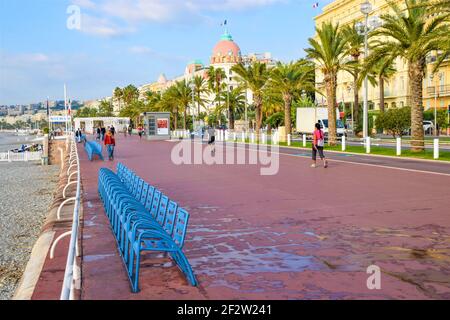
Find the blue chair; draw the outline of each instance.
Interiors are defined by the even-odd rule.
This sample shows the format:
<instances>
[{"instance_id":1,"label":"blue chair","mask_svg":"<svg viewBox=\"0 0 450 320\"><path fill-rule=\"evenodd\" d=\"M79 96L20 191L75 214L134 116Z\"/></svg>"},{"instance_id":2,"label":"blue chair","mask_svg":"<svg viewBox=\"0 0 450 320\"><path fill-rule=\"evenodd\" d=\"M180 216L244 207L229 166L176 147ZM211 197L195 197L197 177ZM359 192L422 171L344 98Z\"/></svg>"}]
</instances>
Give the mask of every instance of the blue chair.
<instances>
[{"instance_id":1,"label":"blue chair","mask_svg":"<svg viewBox=\"0 0 450 320\"><path fill-rule=\"evenodd\" d=\"M174 231L173 238L169 236L166 232L162 232L157 230L145 230L139 233L136 240L132 244L132 250L130 253L128 270L131 270L131 274L129 274L133 292L139 292L139 277L141 253L146 251L155 252L166 252L170 254L171 258L175 261L177 265L184 274L191 285L197 286L197 280L186 257L182 251L189 217L188 212L182 208L178 208L177 216Z\"/></svg>"}]
</instances>

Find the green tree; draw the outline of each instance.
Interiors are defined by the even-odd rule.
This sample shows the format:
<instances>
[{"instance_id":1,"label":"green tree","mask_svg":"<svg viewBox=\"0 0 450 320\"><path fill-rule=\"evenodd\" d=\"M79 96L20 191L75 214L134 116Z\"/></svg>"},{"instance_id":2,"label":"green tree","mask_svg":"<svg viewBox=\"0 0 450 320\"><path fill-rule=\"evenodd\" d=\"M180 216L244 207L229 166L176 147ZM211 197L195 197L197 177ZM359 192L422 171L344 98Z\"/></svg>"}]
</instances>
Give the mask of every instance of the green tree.
<instances>
[{"instance_id":1,"label":"green tree","mask_svg":"<svg viewBox=\"0 0 450 320\"><path fill-rule=\"evenodd\" d=\"M227 77L224 70L221 68L215 68L211 65L207 72L208 76L208 90L215 95L215 100L217 103L216 107L221 108L221 92L224 91L226 85L224 81Z\"/></svg>"},{"instance_id":2,"label":"green tree","mask_svg":"<svg viewBox=\"0 0 450 320\"><path fill-rule=\"evenodd\" d=\"M186 130L187 128L187 112L189 108L189 104L191 103L192 99L192 91L190 87L190 83L186 80L182 80L175 83L174 99L176 100L179 106L180 106L183 113L183 129Z\"/></svg>"},{"instance_id":3,"label":"green tree","mask_svg":"<svg viewBox=\"0 0 450 320\"><path fill-rule=\"evenodd\" d=\"M374 39L371 44L374 56L391 60L398 58L402 58L408 64L409 90L411 97L410 101L411 109L411 131L412 137L411 146L413 152L420 152L425 150L424 143L423 116L423 81L426 70L426 58L428 54L436 50L445 49L445 45L448 41L449 28L446 19L446 15L430 15L425 7L419 7L418 4L425 4L426 0L404 0L407 9L403 10L393 2L388 3L393 13L381 15L383 25L371 34Z\"/></svg>"},{"instance_id":4,"label":"green tree","mask_svg":"<svg viewBox=\"0 0 450 320\"><path fill-rule=\"evenodd\" d=\"M255 62L246 68L242 63L238 64L232 67L232 71L238 75L237 79L241 82L243 87L252 91L256 115L256 132L257 140L259 140L259 135L262 123L263 91L269 79L269 72L265 63Z\"/></svg>"},{"instance_id":5,"label":"green tree","mask_svg":"<svg viewBox=\"0 0 450 320\"><path fill-rule=\"evenodd\" d=\"M98 115L102 117L112 117L113 115L113 107L111 101L105 100L103 100L100 102L99 113Z\"/></svg>"},{"instance_id":6,"label":"green tree","mask_svg":"<svg viewBox=\"0 0 450 320\"><path fill-rule=\"evenodd\" d=\"M375 121L376 128L382 129L386 131L395 138L398 136L400 137L404 135L405 132L407 132L411 125L411 112L410 107L405 107L401 108L394 108L390 109L385 112L378 115Z\"/></svg>"},{"instance_id":7,"label":"green tree","mask_svg":"<svg viewBox=\"0 0 450 320\"><path fill-rule=\"evenodd\" d=\"M330 145L336 145L337 141L336 114L336 99L337 75L340 70L348 70L349 63L347 60L347 40L343 33L339 28L339 25L334 25L325 21L320 28L315 28L319 39L310 38L309 41L311 47L306 49L309 58L314 60L317 66L323 75L326 92L328 111L328 115L329 131L328 136Z\"/></svg>"},{"instance_id":8,"label":"green tree","mask_svg":"<svg viewBox=\"0 0 450 320\"><path fill-rule=\"evenodd\" d=\"M287 141L287 135L292 133L292 120L291 115L292 111L291 108L295 96L302 92L314 90L315 86L314 82L315 66L310 61L304 60L297 61L299 62L285 64L278 62L276 67L272 70L270 75L269 86L281 94L284 104L284 115L285 117L284 122L286 130L285 131L285 141Z\"/></svg>"},{"instance_id":9,"label":"green tree","mask_svg":"<svg viewBox=\"0 0 450 320\"><path fill-rule=\"evenodd\" d=\"M123 97L123 91L120 87L116 87L113 94L113 97L118 100L119 104L119 113L121 110L121 104Z\"/></svg>"},{"instance_id":10,"label":"green tree","mask_svg":"<svg viewBox=\"0 0 450 320\"><path fill-rule=\"evenodd\" d=\"M197 105L197 114L200 115L201 111L201 107L204 107L207 102L206 98L201 97L208 91L208 84L204 77L200 75L198 75L193 78L194 90L195 101Z\"/></svg>"},{"instance_id":11,"label":"green tree","mask_svg":"<svg viewBox=\"0 0 450 320\"><path fill-rule=\"evenodd\" d=\"M347 54L352 57L354 64L348 68L348 72L352 75L353 79L353 87L354 101L353 105L354 123L354 127L355 129L360 127L358 122L359 116L359 91L361 87L362 83L361 79L360 74L362 70L360 58L364 52L364 43L365 39L363 35L359 33L356 27L356 23L353 23L353 25L348 25L343 28L342 32L345 39L347 43L346 46Z\"/></svg>"},{"instance_id":12,"label":"green tree","mask_svg":"<svg viewBox=\"0 0 450 320\"><path fill-rule=\"evenodd\" d=\"M228 101L224 108L218 108L215 113L221 114L228 106L228 111L230 116L229 123L229 128L234 131L235 126L236 113L241 112L245 108L246 98L245 92L239 87L238 87L229 92L222 92L221 98L225 101Z\"/></svg>"}]
</instances>

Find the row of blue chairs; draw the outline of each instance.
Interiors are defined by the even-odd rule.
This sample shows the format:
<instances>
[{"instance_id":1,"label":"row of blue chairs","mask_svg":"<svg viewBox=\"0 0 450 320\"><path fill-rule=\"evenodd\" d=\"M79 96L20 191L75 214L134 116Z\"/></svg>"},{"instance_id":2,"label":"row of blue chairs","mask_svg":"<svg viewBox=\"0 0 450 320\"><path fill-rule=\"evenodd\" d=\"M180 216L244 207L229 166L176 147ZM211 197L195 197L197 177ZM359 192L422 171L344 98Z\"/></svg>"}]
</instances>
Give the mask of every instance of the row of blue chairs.
<instances>
[{"instance_id":1,"label":"row of blue chairs","mask_svg":"<svg viewBox=\"0 0 450 320\"><path fill-rule=\"evenodd\" d=\"M102 145L99 143L95 141L89 141L85 140L85 142L84 146L87 153L90 161L93 161L95 155L98 155L99 159L104 160L104 158L102 152Z\"/></svg>"},{"instance_id":2,"label":"row of blue chairs","mask_svg":"<svg viewBox=\"0 0 450 320\"><path fill-rule=\"evenodd\" d=\"M147 251L168 253L184 274L191 285L197 286L197 280L187 259L182 250L189 220L189 213L175 202L171 200L159 190L147 183L120 162L117 167L117 174L106 168L99 169L98 191L107 215L130 280L133 292L139 292L139 277L141 253Z\"/></svg>"}]
</instances>

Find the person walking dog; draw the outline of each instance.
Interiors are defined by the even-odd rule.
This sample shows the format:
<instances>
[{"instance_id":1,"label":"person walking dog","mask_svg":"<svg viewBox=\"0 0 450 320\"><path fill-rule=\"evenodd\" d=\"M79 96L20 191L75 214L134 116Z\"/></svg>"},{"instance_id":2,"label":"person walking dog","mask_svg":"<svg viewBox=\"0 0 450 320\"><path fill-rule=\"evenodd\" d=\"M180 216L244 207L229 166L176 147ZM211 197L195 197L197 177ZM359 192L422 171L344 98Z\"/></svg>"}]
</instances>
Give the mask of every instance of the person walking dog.
<instances>
[{"instance_id":1,"label":"person walking dog","mask_svg":"<svg viewBox=\"0 0 450 320\"><path fill-rule=\"evenodd\" d=\"M324 150L324 134L319 123L316 123L315 128L316 128L313 135L312 156L312 160L313 162L311 166L312 168L316 168L316 163L317 153L319 153L320 157L323 162L324 168L328 168L328 162L325 157L323 150Z\"/></svg>"},{"instance_id":2,"label":"person walking dog","mask_svg":"<svg viewBox=\"0 0 450 320\"><path fill-rule=\"evenodd\" d=\"M115 160L114 159L115 139L113 135L112 130L110 130L106 133L105 137L104 142L107 149L109 160L111 161Z\"/></svg>"}]
</instances>

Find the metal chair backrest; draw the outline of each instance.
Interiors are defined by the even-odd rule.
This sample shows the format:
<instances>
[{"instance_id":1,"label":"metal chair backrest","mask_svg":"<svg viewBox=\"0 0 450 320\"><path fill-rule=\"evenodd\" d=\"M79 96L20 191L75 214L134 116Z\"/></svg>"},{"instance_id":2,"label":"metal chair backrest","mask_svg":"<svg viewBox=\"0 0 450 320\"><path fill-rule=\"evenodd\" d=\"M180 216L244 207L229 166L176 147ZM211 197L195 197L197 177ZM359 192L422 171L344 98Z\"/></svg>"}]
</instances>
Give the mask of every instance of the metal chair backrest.
<instances>
[{"instance_id":1,"label":"metal chair backrest","mask_svg":"<svg viewBox=\"0 0 450 320\"><path fill-rule=\"evenodd\" d=\"M150 211L153 201L154 191L155 193L155 188L153 186L149 186L149 188L146 201L144 206L147 211Z\"/></svg>"},{"instance_id":2,"label":"metal chair backrest","mask_svg":"<svg viewBox=\"0 0 450 320\"><path fill-rule=\"evenodd\" d=\"M140 199L140 203L143 205L145 205L148 193L149 188L149 184L145 182L144 183L142 189L142 191Z\"/></svg>"},{"instance_id":3,"label":"metal chair backrest","mask_svg":"<svg viewBox=\"0 0 450 320\"><path fill-rule=\"evenodd\" d=\"M166 232L170 235L172 235L174 226L175 218L177 211L178 205L176 202L172 201L170 201L168 207L166 216L163 227Z\"/></svg>"},{"instance_id":4,"label":"metal chair backrest","mask_svg":"<svg viewBox=\"0 0 450 320\"><path fill-rule=\"evenodd\" d=\"M165 218L167 210L169 199L166 195L162 195L161 198L157 215L156 220L161 226L163 225Z\"/></svg>"},{"instance_id":5,"label":"metal chair backrest","mask_svg":"<svg viewBox=\"0 0 450 320\"><path fill-rule=\"evenodd\" d=\"M144 182L144 180L140 178L139 178L136 190L134 194L132 195L138 200L140 200L141 195Z\"/></svg>"},{"instance_id":6,"label":"metal chair backrest","mask_svg":"<svg viewBox=\"0 0 450 320\"><path fill-rule=\"evenodd\" d=\"M173 239L177 245L181 248L183 247L189 218L189 213L184 209L180 207L179 207L177 211L177 215L174 229L173 238Z\"/></svg>"},{"instance_id":7,"label":"metal chair backrest","mask_svg":"<svg viewBox=\"0 0 450 320\"><path fill-rule=\"evenodd\" d=\"M155 190L151 207L150 212L151 215L155 220L157 215L159 207L159 203L161 199L162 194L159 190L155 189Z\"/></svg>"}]
</instances>

